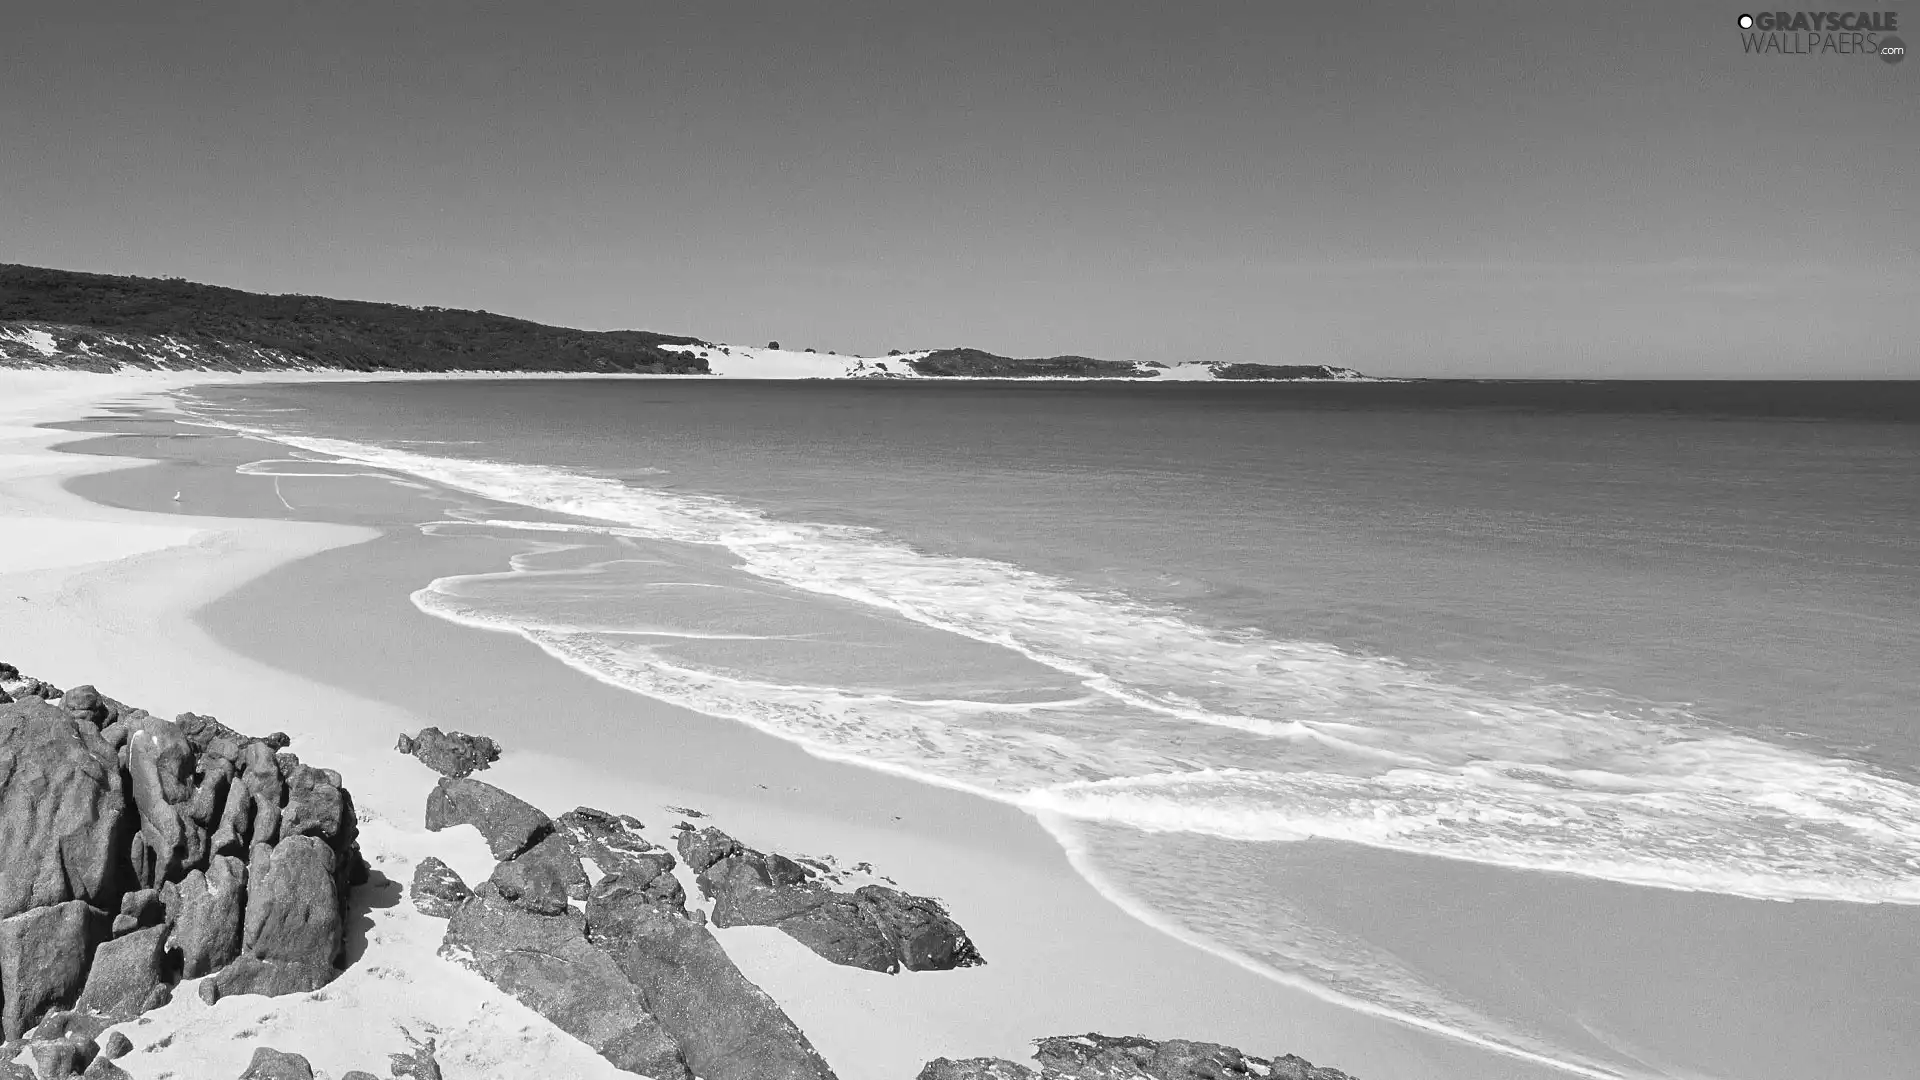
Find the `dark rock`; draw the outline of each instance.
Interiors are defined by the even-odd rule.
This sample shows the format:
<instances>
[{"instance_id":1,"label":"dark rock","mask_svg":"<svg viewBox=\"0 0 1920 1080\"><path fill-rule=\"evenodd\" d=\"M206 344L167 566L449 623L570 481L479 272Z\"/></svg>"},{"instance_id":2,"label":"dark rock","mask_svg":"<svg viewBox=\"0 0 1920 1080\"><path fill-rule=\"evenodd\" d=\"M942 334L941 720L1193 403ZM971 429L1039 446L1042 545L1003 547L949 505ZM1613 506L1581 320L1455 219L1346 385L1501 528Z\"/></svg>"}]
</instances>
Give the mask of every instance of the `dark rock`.
<instances>
[{"instance_id":1,"label":"dark rock","mask_svg":"<svg viewBox=\"0 0 1920 1080\"><path fill-rule=\"evenodd\" d=\"M220 988L214 979L206 979L201 982L197 989L197 995L202 1003L210 1007L216 1004L221 996Z\"/></svg>"},{"instance_id":2,"label":"dark rock","mask_svg":"<svg viewBox=\"0 0 1920 1080\"><path fill-rule=\"evenodd\" d=\"M246 855L254 843L275 843L281 831L282 805L286 795L285 785L270 745L256 739L238 746L232 759L235 771L220 820L210 841L212 850L222 854Z\"/></svg>"},{"instance_id":3,"label":"dark rock","mask_svg":"<svg viewBox=\"0 0 1920 1080\"><path fill-rule=\"evenodd\" d=\"M703 895L713 900L712 921L719 928L741 925L776 926L833 963L890 973L900 970L944 970L984 963L965 932L936 901L871 884L851 894L836 893L813 879L802 865L778 855L764 855L749 849L718 861L696 878Z\"/></svg>"},{"instance_id":4,"label":"dark rock","mask_svg":"<svg viewBox=\"0 0 1920 1080\"><path fill-rule=\"evenodd\" d=\"M289 836L275 846L255 845L250 863L244 934L240 957L216 976L222 994L256 993L270 995L313 991L329 983L336 973L334 963L341 946L342 915L335 879L337 856L320 838L309 836Z\"/></svg>"},{"instance_id":5,"label":"dark rock","mask_svg":"<svg viewBox=\"0 0 1920 1080\"><path fill-rule=\"evenodd\" d=\"M155 926L101 944L97 947L76 1008L116 1020L130 1019L170 999L170 990L165 981L164 949L167 927Z\"/></svg>"},{"instance_id":6,"label":"dark rock","mask_svg":"<svg viewBox=\"0 0 1920 1080\"><path fill-rule=\"evenodd\" d=\"M0 704L11 704L14 700L4 689L0 689Z\"/></svg>"},{"instance_id":7,"label":"dark rock","mask_svg":"<svg viewBox=\"0 0 1920 1080\"><path fill-rule=\"evenodd\" d=\"M897 972L901 966L896 943L865 906L852 896L827 893L821 903L809 910L782 918L774 925L825 959L837 964L891 974Z\"/></svg>"},{"instance_id":8,"label":"dark rock","mask_svg":"<svg viewBox=\"0 0 1920 1080\"><path fill-rule=\"evenodd\" d=\"M127 804L117 753L90 726L75 724L63 710L29 698L0 706L0 820L8 826L0 834L0 919L34 908L77 899L105 905L115 903L124 883L118 860L136 823Z\"/></svg>"},{"instance_id":9,"label":"dark rock","mask_svg":"<svg viewBox=\"0 0 1920 1080\"><path fill-rule=\"evenodd\" d=\"M400 752L413 756L424 764L447 777L462 778L488 767L500 757L500 747L490 738L455 732L444 733L436 727L426 727L415 737L401 736L397 748Z\"/></svg>"},{"instance_id":10,"label":"dark rock","mask_svg":"<svg viewBox=\"0 0 1920 1080\"><path fill-rule=\"evenodd\" d=\"M439 918L450 918L460 905L473 895L472 891L454 870L437 858L427 857L416 867L412 883L411 892L415 908L425 914Z\"/></svg>"},{"instance_id":11,"label":"dark rock","mask_svg":"<svg viewBox=\"0 0 1920 1080\"><path fill-rule=\"evenodd\" d=\"M450 920L441 954L471 966L495 985L591 1047L617 1067L664 1080L688 1076L673 1040L646 1007L642 995L612 958L586 940L584 916L570 910L557 915L536 915L511 905L489 884L483 884Z\"/></svg>"},{"instance_id":12,"label":"dark rock","mask_svg":"<svg viewBox=\"0 0 1920 1080\"><path fill-rule=\"evenodd\" d=\"M259 1047L255 1051L247 1069L237 1080L313 1080L313 1071L307 1059L298 1054L286 1053L267 1047Z\"/></svg>"},{"instance_id":13,"label":"dark rock","mask_svg":"<svg viewBox=\"0 0 1920 1080\"><path fill-rule=\"evenodd\" d=\"M142 928L161 924L165 917L164 907L160 901L158 889L141 889L128 892L122 896L119 913L114 921L114 932L116 936Z\"/></svg>"},{"instance_id":14,"label":"dark rock","mask_svg":"<svg viewBox=\"0 0 1920 1080\"><path fill-rule=\"evenodd\" d=\"M555 828L570 840L577 856L593 860L602 873L627 872L633 861L642 857L665 858L669 870L674 860L641 836L642 822L630 816L618 816L589 807L579 807L560 816Z\"/></svg>"},{"instance_id":15,"label":"dark rock","mask_svg":"<svg viewBox=\"0 0 1920 1080\"><path fill-rule=\"evenodd\" d=\"M951 919L939 901L911 895L878 885L869 885L856 890L854 895L895 943L900 964L908 970L943 970L981 965L984 961L962 927Z\"/></svg>"},{"instance_id":16,"label":"dark rock","mask_svg":"<svg viewBox=\"0 0 1920 1080\"><path fill-rule=\"evenodd\" d=\"M918 1080L1033 1080L1038 1074L1026 1066L1004 1059L984 1058L960 1059L937 1058L929 1062L918 1075Z\"/></svg>"},{"instance_id":17,"label":"dark rock","mask_svg":"<svg viewBox=\"0 0 1920 1080\"><path fill-rule=\"evenodd\" d=\"M94 1060L82 1076L82 1080L132 1080L131 1076L103 1054Z\"/></svg>"},{"instance_id":18,"label":"dark rock","mask_svg":"<svg viewBox=\"0 0 1920 1080\"><path fill-rule=\"evenodd\" d=\"M347 797L338 784L336 775L301 763L282 774L286 789L286 801L282 812L279 841L291 836L303 835L321 838L333 847L340 847L343 842L354 838L352 816Z\"/></svg>"},{"instance_id":19,"label":"dark rock","mask_svg":"<svg viewBox=\"0 0 1920 1080\"><path fill-rule=\"evenodd\" d=\"M0 681L15 681L21 679L21 674L18 668L9 663L0 662Z\"/></svg>"},{"instance_id":20,"label":"dark rock","mask_svg":"<svg viewBox=\"0 0 1920 1080\"><path fill-rule=\"evenodd\" d=\"M552 830L552 821L535 807L493 786L467 778L443 778L430 795L427 806L425 824L430 831L437 831L460 824L472 824L482 833L496 859L509 859L526 850Z\"/></svg>"},{"instance_id":21,"label":"dark rock","mask_svg":"<svg viewBox=\"0 0 1920 1080\"><path fill-rule=\"evenodd\" d=\"M76 1009L51 1012L43 1017L30 1035L30 1041L63 1039L71 1037L82 1040L96 1040L115 1021Z\"/></svg>"},{"instance_id":22,"label":"dark rock","mask_svg":"<svg viewBox=\"0 0 1920 1080\"><path fill-rule=\"evenodd\" d=\"M109 1060L116 1060L125 1056L132 1051L133 1047L130 1039L123 1033L116 1031L107 1034L100 1044L100 1055Z\"/></svg>"},{"instance_id":23,"label":"dark rock","mask_svg":"<svg viewBox=\"0 0 1920 1080\"><path fill-rule=\"evenodd\" d=\"M498 864L490 879L502 898L533 914L554 915L567 910L569 898L586 899L588 879L580 860L565 837L559 834L551 834L521 854Z\"/></svg>"},{"instance_id":24,"label":"dark rock","mask_svg":"<svg viewBox=\"0 0 1920 1080\"><path fill-rule=\"evenodd\" d=\"M105 700L92 685L81 685L69 689L61 698L61 708L75 719L99 728L109 720L111 712Z\"/></svg>"},{"instance_id":25,"label":"dark rock","mask_svg":"<svg viewBox=\"0 0 1920 1080\"><path fill-rule=\"evenodd\" d=\"M712 916L714 925L722 928L740 925L776 925L780 920L816 909L833 895L824 887L778 886L772 882L764 857L758 851L728 856L699 874L696 881L703 895L714 901Z\"/></svg>"},{"instance_id":26,"label":"dark rock","mask_svg":"<svg viewBox=\"0 0 1920 1080\"><path fill-rule=\"evenodd\" d=\"M772 999L740 973L708 929L651 904L616 880L612 888L601 881L588 901L588 921L597 942L614 953L621 969L644 996L645 1004L671 1034L689 1068L703 1080L821 1080L834 1075L803 1034Z\"/></svg>"},{"instance_id":27,"label":"dark rock","mask_svg":"<svg viewBox=\"0 0 1920 1080\"><path fill-rule=\"evenodd\" d=\"M52 684L33 678L25 678L9 692L17 702L31 698L45 701L62 697L64 693Z\"/></svg>"},{"instance_id":28,"label":"dark rock","mask_svg":"<svg viewBox=\"0 0 1920 1080\"><path fill-rule=\"evenodd\" d=\"M371 1073L361 1070L352 1070L342 1075L341 1080L380 1080L380 1078Z\"/></svg>"},{"instance_id":29,"label":"dark rock","mask_svg":"<svg viewBox=\"0 0 1920 1080\"><path fill-rule=\"evenodd\" d=\"M696 875L703 873L713 865L730 856L743 854L747 849L731 836L714 827L707 827L702 829L681 832L677 838L676 845L682 859Z\"/></svg>"},{"instance_id":30,"label":"dark rock","mask_svg":"<svg viewBox=\"0 0 1920 1080\"><path fill-rule=\"evenodd\" d=\"M198 755L179 725L153 716L130 728L125 748L133 800L138 812L142 846L136 849L135 872L142 886L177 879L205 858L207 832L186 810L195 792L193 783Z\"/></svg>"},{"instance_id":31,"label":"dark rock","mask_svg":"<svg viewBox=\"0 0 1920 1080\"><path fill-rule=\"evenodd\" d=\"M0 921L0 1042L19 1038L52 1009L73 1004L85 985L88 963L98 942L108 937L111 916L79 899L32 909Z\"/></svg>"},{"instance_id":32,"label":"dark rock","mask_svg":"<svg viewBox=\"0 0 1920 1080\"><path fill-rule=\"evenodd\" d=\"M183 978L197 978L224 966L240 955L247 901L247 865L233 856L215 856L206 871L190 870L183 881L160 891L167 902L170 951L177 953L180 971Z\"/></svg>"},{"instance_id":33,"label":"dark rock","mask_svg":"<svg viewBox=\"0 0 1920 1080\"><path fill-rule=\"evenodd\" d=\"M99 1047L91 1038L69 1036L50 1040L37 1040L29 1047L34 1063L34 1071L41 1080L65 1080L82 1075L99 1054Z\"/></svg>"}]
</instances>

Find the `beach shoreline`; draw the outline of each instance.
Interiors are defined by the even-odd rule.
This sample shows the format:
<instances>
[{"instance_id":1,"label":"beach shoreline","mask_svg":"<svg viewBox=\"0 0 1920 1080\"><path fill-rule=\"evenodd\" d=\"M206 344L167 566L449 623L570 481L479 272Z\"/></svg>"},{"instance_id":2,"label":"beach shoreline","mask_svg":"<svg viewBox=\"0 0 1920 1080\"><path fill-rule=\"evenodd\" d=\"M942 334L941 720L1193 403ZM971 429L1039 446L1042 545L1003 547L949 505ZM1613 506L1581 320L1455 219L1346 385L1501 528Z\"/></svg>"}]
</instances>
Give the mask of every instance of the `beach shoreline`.
<instances>
[{"instance_id":1,"label":"beach shoreline","mask_svg":"<svg viewBox=\"0 0 1920 1080\"><path fill-rule=\"evenodd\" d=\"M664 840L669 804L698 806L747 843L869 861L909 890L942 897L989 957L986 968L890 977L828 966L772 929L741 927L720 934L741 969L782 1003L843 1077L909 1076L934 1055L1024 1057L1032 1038L1081 1030L1224 1041L1261 1054L1296 1053L1366 1078L1539 1076L1555 1072L1353 1012L1276 984L1137 923L1090 887L1031 817L977 798L810 757L780 740L604 686L552 662L524 641L452 625L417 612L407 595L446 570L446 548L427 553L421 537L357 526L236 516L196 496L192 516L167 507L168 465L51 451L86 436L29 425L74 420L109 401L161 393L203 378L190 372L138 377L11 374L0 485L6 550L24 552L49 521L71 522L61 559L5 560L9 661L52 681L86 681L156 712L209 711L243 727L287 730L302 753L344 773L362 809L369 858L382 876L385 907L370 908L367 951L318 1007L354 1014L368 1041L342 1044L278 999L242 1001L278 1015L286 1044L330 1069L403 1048L397 1028L409 1021L443 1030L448 1075L514 1075L533 1061L578 1060L576 1075L612 1075L598 1058L545 1024L484 983L430 955L440 929L396 895L418 857L435 853L471 877L488 866L467 835L424 833L417 816L432 777L390 749L396 733L436 721L500 738L508 755L489 777L555 814L580 801L639 816ZM591 769L591 746L548 753L542 712L590 718L612 714L678 755L667 777L645 761ZM247 1045L184 1035L167 1049L128 1059L130 1071L188 1061L212 1071L243 1068ZM137 1038L246 1022L182 997ZM81 474L112 477L154 510L119 509L73 496L60 485ZM234 494L232 510L275 505L267 478L202 468ZM394 656L390 639L363 629L389 625L413 652ZM503 1014L519 1025L511 1040L491 1035ZM501 558L497 548L471 552L476 569Z\"/></svg>"}]
</instances>

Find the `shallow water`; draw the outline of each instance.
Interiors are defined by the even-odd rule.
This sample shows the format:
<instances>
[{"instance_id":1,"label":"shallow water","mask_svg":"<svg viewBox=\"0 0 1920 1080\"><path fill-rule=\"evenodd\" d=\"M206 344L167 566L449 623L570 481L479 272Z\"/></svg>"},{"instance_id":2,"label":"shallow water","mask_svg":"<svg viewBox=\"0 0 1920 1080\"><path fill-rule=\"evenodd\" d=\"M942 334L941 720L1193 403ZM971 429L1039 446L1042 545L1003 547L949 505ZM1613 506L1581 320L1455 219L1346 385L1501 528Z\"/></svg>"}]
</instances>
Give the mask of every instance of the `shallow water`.
<instances>
[{"instance_id":1,"label":"shallow water","mask_svg":"<svg viewBox=\"0 0 1920 1080\"><path fill-rule=\"evenodd\" d=\"M422 524L429 532L519 536L526 552L497 573L424 581L415 603L450 620L518 632L597 677L796 741L819 753L1009 800L1042 813L1094 879L1162 928L1353 1005L1597 1074L1777 1076L1840 1046L1868 1065L1917 1056L1914 912L1920 901L1920 674L1920 400L1910 391L1735 387L1237 386L505 383L219 388L193 395L205 420L275 433L298 452L247 469L315 475L348 461L449 485L528 512ZM1860 978L1825 982L1819 1009L1732 982L1670 977L1793 940L1780 979L1822 954L1841 955ZM1516 928L1544 909L1570 913L1553 934L1462 933L1474 951L1433 946L1450 932L1420 912L1504 912ZM1613 927L1604 964L1538 963L1548 943ZM1370 881L1365 903L1327 900L1327 882Z\"/></svg>"}]
</instances>

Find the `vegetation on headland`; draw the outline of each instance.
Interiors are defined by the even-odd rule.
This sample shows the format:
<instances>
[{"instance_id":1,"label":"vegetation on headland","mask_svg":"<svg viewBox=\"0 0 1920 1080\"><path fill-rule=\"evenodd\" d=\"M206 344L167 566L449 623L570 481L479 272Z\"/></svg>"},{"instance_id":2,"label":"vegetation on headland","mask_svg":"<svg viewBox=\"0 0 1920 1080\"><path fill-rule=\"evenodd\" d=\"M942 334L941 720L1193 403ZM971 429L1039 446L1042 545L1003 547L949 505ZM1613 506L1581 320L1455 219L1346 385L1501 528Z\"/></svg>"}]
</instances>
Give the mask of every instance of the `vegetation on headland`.
<instances>
[{"instance_id":1,"label":"vegetation on headland","mask_svg":"<svg viewBox=\"0 0 1920 1080\"><path fill-rule=\"evenodd\" d=\"M905 362L918 374L925 376L954 376L1000 378L1041 377L1103 377L1132 378L1153 377L1157 372L1142 370L1131 362L1100 360L1082 356L1068 355L1045 358L1013 358L968 348L952 348L932 351L922 358Z\"/></svg>"},{"instance_id":2,"label":"vegetation on headland","mask_svg":"<svg viewBox=\"0 0 1920 1080\"><path fill-rule=\"evenodd\" d=\"M705 359L661 345L697 345L699 339L631 330L600 332L550 326L487 312L345 300L303 295L266 295L184 281L107 275L0 264L0 322L51 324L66 332L80 360L96 355L113 366L198 367L204 363L168 363L171 343L230 368L308 366L359 371L528 371L706 373Z\"/></svg>"}]
</instances>

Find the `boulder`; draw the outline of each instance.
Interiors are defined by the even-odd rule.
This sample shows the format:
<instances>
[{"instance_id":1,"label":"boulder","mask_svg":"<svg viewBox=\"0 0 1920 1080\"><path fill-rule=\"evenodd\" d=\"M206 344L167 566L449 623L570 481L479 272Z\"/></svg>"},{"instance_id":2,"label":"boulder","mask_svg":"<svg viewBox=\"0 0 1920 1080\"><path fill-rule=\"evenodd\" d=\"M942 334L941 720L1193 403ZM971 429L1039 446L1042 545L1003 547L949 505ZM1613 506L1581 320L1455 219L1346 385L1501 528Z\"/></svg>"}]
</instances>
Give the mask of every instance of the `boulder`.
<instances>
[{"instance_id":1,"label":"boulder","mask_svg":"<svg viewBox=\"0 0 1920 1080\"><path fill-rule=\"evenodd\" d=\"M696 875L703 873L713 865L730 856L741 854L748 850L735 839L718 829L710 826L699 830L686 830L679 833L676 843L681 858Z\"/></svg>"},{"instance_id":2,"label":"boulder","mask_svg":"<svg viewBox=\"0 0 1920 1080\"><path fill-rule=\"evenodd\" d=\"M854 897L894 943L901 966L909 970L943 970L981 965L985 962L962 927L950 918L942 905L931 898L915 896L878 885L868 885L855 890Z\"/></svg>"},{"instance_id":3,"label":"boulder","mask_svg":"<svg viewBox=\"0 0 1920 1080\"><path fill-rule=\"evenodd\" d=\"M272 748L266 741L252 740L234 747L232 762L235 770L221 816L210 842L213 850L223 854L246 855L254 843L275 843L281 831L282 806L286 796L286 787Z\"/></svg>"},{"instance_id":4,"label":"boulder","mask_svg":"<svg viewBox=\"0 0 1920 1080\"><path fill-rule=\"evenodd\" d=\"M336 848L355 838L357 831L347 794L339 787L337 775L296 762L282 772L286 799L282 812L278 842L286 837L303 835L317 837Z\"/></svg>"},{"instance_id":5,"label":"boulder","mask_svg":"<svg viewBox=\"0 0 1920 1080\"><path fill-rule=\"evenodd\" d=\"M484 883L451 918L441 949L442 954L473 968L504 991L582 1041L617 1067L663 1080L679 1080L688 1076L675 1042L644 1004L644 999L613 959L586 939L584 916L571 910L555 915L533 914L506 901L491 883Z\"/></svg>"},{"instance_id":6,"label":"boulder","mask_svg":"<svg viewBox=\"0 0 1920 1080\"><path fill-rule=\"evenodd\" d=\"M413 756L424 764L447 777L463 778L488 767L500 757L500 748L492 739L458 732L442 732L436 727L426 727L416 736L401 736L396 748L399 752Z\"/></svg>"},{"instance_id":7,"label":"boulder","mask_svg":"<svg viewBox=\"0 0 1920 1080\"><path fill-rule=\"evenodd\" d=\"M166 902L169 929L168 948L177 954L180 972L183 978L197 978L224 966L240 955L246 910L248 867L239 858L215 855L206 871L192 870L176 885L170 883L160 891Z\"/></svg>"},{"instance_id":8,"label":"boulder","mask_svg":"<svg viewBox=\"0 0 1920 1080\"><path fill-rule=\"evenodd\" d=\"M69 1036L54 1039L34 1040L29 1049L34 1062L34 1072L42 1080L64 1080L82 1075L99 1054L99 1047L92 1039L81 1036Z\"/></svg>"},{"instance_id":9,"label":"boulder","mask_svg":"<svg viewBox=\"0 0 1920 1080\"><path fill-rule=\"evenodd\" d=\"M425 824L430 831L437 831L463 823L475 826L486 839L495 859L509 859L528 849L552 830L552 821L535 807L493 786L467 778L443 778L431 794L427 803Z\"/></svg>"},{"instance_id":10,"label":"boulder","mask_svg":"<svg viewBox=\"0 0 1920 1080\"><path fill-rule=\"evenodd\" d=\"M98 728L104 725L110 719L112 712L106 700L90 685L82 685L68 689L61 699L60 706L71 718Z\"/></svg>"},{"instance_id":11,"label":"boulder","mask_svg":"<svg viewBox=\"0 0 1920 1080\"><path fill-rule=\"evenodd\" d=\"M115 936L120 936L142 928L161 924L165 918L164 906L160 901L158 889L138 889L124 894L121 900L119 914L115 917L112 931Z\"/></svg>"},{"instance_id":12,"label":"boulder","mask_svg":"<svg viewBox=\"0 0 1920 1080\"><path fill-rule=\"evenodd\" d=\"M124 1033L114 1031L108 1033L104 1038L99 1040L100 1046L100 1056L108 1060L116 1060L125 1056L132 1051L133 1047L131 1041Z\"/></svg>"},{"instance_id":13,"label":"boulder","mask_svg":"<svg viewBox=\"0 0 1920 1080\"><path fill-rule=\"evenodd\" d=\"M186 871L199 865L206 855L207 832L188 815L188 804L195 794L194 781L198 756L179 725L156 717L149 717L129 729L124 749L143 844L136 849L135 873L143 887L181 878Z\"/></svg>"},{"instance_id":14,"label":"boulder","mask_svg":"<svg viewBox=\"0 0 1920 1080\"><path fill-rule=\"evenodd\" d=\"M935 1058L918 1073L918 1080L1035 1080L1038 1074L1026 1066L1004 1059L984 1058L959 1059Z\"/></svg>"},{"instance_id":15,"label":"boulder","mask_svg":"<svg viewBox=\"0 0 1920 1080\"><path fill-rule=\"evenodd\" d=\"M891 974L897 972L901 965L896 941L855 897L842 894L824 893L821 902L812 908L783 918L772 924L823 958L837 964Z\"/></svg>"},{"instance_id":16,"label":"boulder","mask_svg":"<svg viewBox=\"0 0 1920 1080\"><path fill-rule=\"evenodd\" d=\"M711 865L696 878L702 893L714 901L712 917L715 926L759 925L776 926L830 962L890 973L900 970L944 970L984 963L966 933L936 901L876 885L865 886L851 894L836 893L814 880L806 868L786 858L745 849Z\"/></svg>"},{"instance_id":17,"label":"boulder","mask_svg":"<svg viewBox=\"0 0 1920 1080\"><path fill-rule=\"evenodd\" d=\"M88 725L74 723L63 711L34 698L0 705L0 819L7 827L0 831L0 919L34 908L74 900L116 905L124 880L120 860L136 821L128 805L117 753Z\"/></svg>"},{"instance_id":18,"label":"boulder","mask_svg":"<svg viewBox=\"0 0 1920 1080\"><path fill-rule=\"evenodd\" d=\"M97 1057L82 1076L80 1080L134 1080L131 1076L103 1054Z\"/></svg>"},{"instance_id":19,"label":"boulder","mask_svg":"<svg viewBox=\"0 0 1920 1080\"><path fill-rule=\"evenodd\" d=\"M172 995L167 983L164 949L167 930L166 926L154 926L100 944L96 950L82 991L76 1005L77 1009L118 1021L129 1019L165 1003Z\"/></svg>"},{"instance_id":20,"label":"boulder","mask_svg":"<svg viewBox=\"0 0 1920 1080\"><path fill-rule=\"evenodd\" d=\"M703 1080L822 1080L834 1074L777 1003L740 973L708 929L650 902L639 891L615 876L597 883L587 904L587 922L596 942L618 959L620 969L642 993L646 1007L671 1035L688 1067Z\"/></svg>"},{"instance_id":21,"label":"boulder","mask_svg":"<svg viewBox=\"0 0 1920 1080\"><path fill-rule=\"evenodd\" d=\"M254 993L270 995L313 991L329 983L336 973L334 963L341 946L342 915L335 879L336 855L319 837L288 836L275 846L255 845L250 865L241 956L214 977L222 995Z\"/></svg>"},{"instance_id":22,"label":"boulder","mask_svg":"<svg viewBox=\"0 0 1920 1080\"><path fill-rule=\"evenodd\" d=\"M314 1074L309 1062L300 1054L286 1053L264 1046L256 1049L248 1066L237 1080L313 1080Z\"/></svg>"},{"instance_id":23,"label":"boulder","mask_svg":"<svg viewBox=\"0 0 1920 1080\"><path fill-rule=\"evenodd\" d=\"M473 893L457 873L436 857L428 857L416 866L410 891L416 908L424 914L439 918L449 918Z\"/></svg>"},{"instance_id":24,"label":"boulder","mask_svg":"<svg viewBox=\"0 0 1920 1080\"><path fill-rule=\"evenodd\" d=\"M552 915L568 910L568 898L584 900L587 896L588 880L584 868L566 838L558 834L550 834L524 852L498 864L490 880L503 899L533 914Z\"/></svg>"},{"instance_id":25,"label":"boulder","mask_svg":"<svg viewBox=\"0 0 1920 1080\"><path fill-rule=\"evenodd\" d=\"M556 823L556 830L568 838L579 857L592 860L602 873L628 872L635 861L644 857L652 861L663 859L668 870L674 865L672 857L645 839L640 832L644 825L637 819L624 815L616 815L589 807L579 807L560 816Z\"/></svg>"},{"instance_id":26,"label":"boulder","mask_svg":"<svg viewBox=\"0 0 1920 1080\"><path fill-rule=\"evenodd\" d=\"M89 963L96 945L110 933L111 916L79 899L41 907L0 920L0 1042L18 1039L51 1010L72 1004L84 988Z\"/></svg>"},{"instance_id":27,"label":"boulder","mask_svg":"<svg viewBox=\"0 0 1920 1080\"><path fill-rule=\"evenodd\" d=\"M722 928L740 925L775 925L785 918L814 910L834 894L822 887L805 885L777 885L773 882L764 856L757 852L730 855L708 867L698 875L696 882L703 895L714 901L712 918L715 925Z\"/></svg>"}]
</instances>

